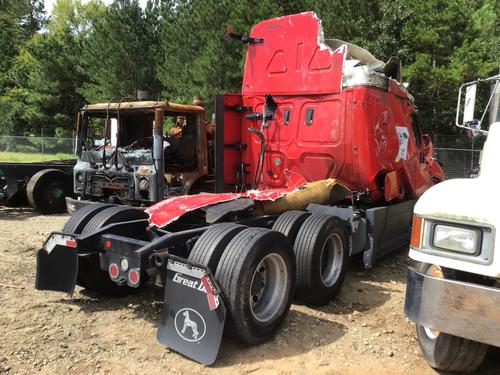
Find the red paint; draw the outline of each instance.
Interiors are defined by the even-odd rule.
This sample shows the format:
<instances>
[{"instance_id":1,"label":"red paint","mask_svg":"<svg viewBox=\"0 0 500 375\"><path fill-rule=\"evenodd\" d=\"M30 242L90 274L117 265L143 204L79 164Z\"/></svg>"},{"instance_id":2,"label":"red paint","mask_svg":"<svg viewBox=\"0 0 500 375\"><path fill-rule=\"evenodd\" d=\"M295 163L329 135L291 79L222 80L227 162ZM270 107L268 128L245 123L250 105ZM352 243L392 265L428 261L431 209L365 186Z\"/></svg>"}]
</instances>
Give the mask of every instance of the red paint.
<instances>
[{"instance_id":1,"label":"red paint","mask_svg":"<svg viewBox=\"0 0 500 375\"><path fill-rule=\"evenodd\" d=\"M263 43L250 44L248 48L240 104L251 107L253 112L262 112L265 94L271 94L279 106L274 119L264 131L266 146L263 180L259 188L278 188L286 185L286 174L292 172L301 175L308 181L336 178L353 190L370 190L372 203L384 198L383 188L385 174L392 171L396 173L404 199L417 198L434 183L432 177L443 179L443 171L433 160L429 147L423 142L418 146L413 132L411 115L415 110L414 104L404 88L396 80L390 79L387 90L371 86L361 85L341 89L342 70L346 49L341 47L334 51L323 44L318 44L319 21L312 12L282 17L261 22L252 29L251 36L265 39ZM249 145L236 160L225 154L225 173L233 173L237 162L247 163L249 174L245 177L248 185L252 181L260 145L257 137L246 130L249 126L260 130L262 120L249 120L240 115L233 123L224 122L224 131L231 129L241 129L241 143ZM399 150L399 141L395 126L407 128L409 134L407 160L396 161ZM313 110L313 120L311 124L305 124L307 109ZM283 124L285 110L290 110L289 124Z\"/></svg>"},{"instance_id":2,"label":"red paint","mask_svg":"<svg viewBox=\"0 0 500 375\"><path fill-rule=\"evenodd\" d=\"M109 272L109 276L110 274L111 279L116 279L119 275L119 269L117 264L113 263L111 264L110 265L108 270Z\"/></svg>"},{"instance_id":3,"label":"red paint","mask_svg":"<svg viewBox=\"0 0 500 375\"><path fill-rule=\"evenodd\" d=\"M237 105L251 108L251 112L263 112L264 94L271 94L278 107L273 117L263 131L265 142L264 166L258 196L231 193L198 195L172 198L155 205L146 210L150 215L150 224L164 226L187 212L206 206L247 196L253 199L276 199L277 195L283 195L305 182L335 178L353 191L370 191L369 200L374 205L385 204L387 199L393 201L417 198L437 180L445 179L443 172L433 158L432 144L427 136L417 139L412 126L412 114L416 109L410 96L397 81L389 78L387 89L365 84L343 86L344 64L348 57L348 49L345 45L333 50L323 43L319 21L313 12L307 12L264 21L256 25L250 33L251 37L264 39L264 43L252 43L248 46L241 94L225 94L224 99L224 145L235 144L247 145L241 150L224 146L224 181L228 191L235 191L237 167L243 163L248 173L244 176L247 187L252 184L260 148L259 138L247 128L261 129L262 120L245 118L249 111L237 112L228 108ZM399 160L400 144L397 128L407 129L408 141L406 158ZM384 195L385 176L393 171L387 184L392 190ZM313 111L312 122L306 121L308 111ZM289 121L285 123L285 112L289 112Z\"/></svg>"},{"instance_id":4,"label":"red paint","mask_svg":"<svg viewBox=\"0 0 500 375\"><path fill-rule=\"evenodd\" d=\"M136 285L138 284L140 279L140 275L138 271L135 269L133 269L129 271L128 276L129 281L132 285Z\"/></svg>"}]
</instances>

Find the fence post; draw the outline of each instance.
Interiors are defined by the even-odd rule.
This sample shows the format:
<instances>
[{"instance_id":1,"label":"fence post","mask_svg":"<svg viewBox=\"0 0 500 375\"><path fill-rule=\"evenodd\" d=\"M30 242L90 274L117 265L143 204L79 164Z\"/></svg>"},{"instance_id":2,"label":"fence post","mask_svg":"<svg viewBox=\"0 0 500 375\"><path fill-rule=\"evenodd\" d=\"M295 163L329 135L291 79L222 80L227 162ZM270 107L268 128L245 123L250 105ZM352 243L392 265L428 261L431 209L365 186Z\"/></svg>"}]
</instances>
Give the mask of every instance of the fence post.
<instances>
[{"instance_id":1,"label":"fence post","mask_svg":"<svg viewBox=\"0 0 500 375\"><path fill-rule=\"evenodd\" d=\"M44 154L44 129L42 125L41 132L41 153Z\"/></svg>"}]
</instances>

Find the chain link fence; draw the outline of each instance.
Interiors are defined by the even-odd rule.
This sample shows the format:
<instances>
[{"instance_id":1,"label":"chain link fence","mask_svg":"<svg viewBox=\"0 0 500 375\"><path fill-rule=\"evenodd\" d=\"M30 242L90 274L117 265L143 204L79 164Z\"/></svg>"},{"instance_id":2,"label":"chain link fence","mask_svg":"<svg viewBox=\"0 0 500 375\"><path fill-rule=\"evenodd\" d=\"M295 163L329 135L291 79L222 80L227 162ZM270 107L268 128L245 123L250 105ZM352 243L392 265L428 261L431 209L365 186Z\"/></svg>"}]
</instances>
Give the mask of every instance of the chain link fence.
<instances>
[{"instance_id":1,"label":"chain link fence","mask_svg":"<svg viewBox=\"0 0 500 375\"><path fill-rule=\"evenodd\" d=\"M479 166L481 152L484 145L485 137L481 136L474 138L469 138L464 135L434 135L432 138L435 154L438 161L442 166L447 178L462 178L469 177L472 173L473 169Z\"/></svg>"},{"instance_id":2,"label":"chain link fence","mask_svg":"<svg viewBox=\"0 0 500 375\"><path fill-rule=\"evenodd\" d=\"M482 136L471 139L463 135L433 135L432 139L437 160L441 163L447 178L458 178L469 177L471 171L479 165L480 154L486 138ZM0 136L0 152L11 152L27 154L41 154L45 155L62 154L73 154L75 149L75 138L41 137L11 136Z\"/></svg>"},{"instance_id":3,"label":"chain link fence","mask_svg":"<svg viewBox=\"0 0 500 375\"><path fill-rule=\"evenodd\" d=\"M41 137L11 136L0 136L0 152L12 152L30 154L73 154L75 149L75 138Z\"/></svg>"}]
</instances>

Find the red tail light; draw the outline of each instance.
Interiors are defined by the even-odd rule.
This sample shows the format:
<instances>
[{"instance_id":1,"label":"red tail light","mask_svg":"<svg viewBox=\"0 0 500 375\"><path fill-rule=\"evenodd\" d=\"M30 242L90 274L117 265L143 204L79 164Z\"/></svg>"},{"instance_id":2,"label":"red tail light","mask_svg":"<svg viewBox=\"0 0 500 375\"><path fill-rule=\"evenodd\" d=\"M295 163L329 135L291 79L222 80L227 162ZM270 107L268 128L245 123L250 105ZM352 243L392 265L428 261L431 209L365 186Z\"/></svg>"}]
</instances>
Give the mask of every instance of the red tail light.
<instances>
[{"instance_id":1,"label":"red tail light","mask_svg":"<svg viewBox=\"0 0 500 375\"><path fill-rule=\"evenodd\" d=\"M77 244L75 240L66 240L66 245L67 247L76 248L77 246Z\"/></svg>"},{"instance_id":2,"label":"red tail light","mask_svg":"<svg viewBox=\"0 0 500 375\"><path fill-rule=\"evenodd\" d=\"M140 279L140 274L138 270L137 269L133 269L129 271L128 276L129 281L131 285L136 285L139 283Z\"/></svg>"},{"instance_id":3,"label":"red tail light","mask_svg":"<svg viewBox=\"0 0 500 375\"><path fill-rule=\"evenodd\" d=\"M108 271L111 278L112 279L117 279L119 275L119 269L117 264L113 263L111 264L110 265Z\"/></svg>"}]
</instances>

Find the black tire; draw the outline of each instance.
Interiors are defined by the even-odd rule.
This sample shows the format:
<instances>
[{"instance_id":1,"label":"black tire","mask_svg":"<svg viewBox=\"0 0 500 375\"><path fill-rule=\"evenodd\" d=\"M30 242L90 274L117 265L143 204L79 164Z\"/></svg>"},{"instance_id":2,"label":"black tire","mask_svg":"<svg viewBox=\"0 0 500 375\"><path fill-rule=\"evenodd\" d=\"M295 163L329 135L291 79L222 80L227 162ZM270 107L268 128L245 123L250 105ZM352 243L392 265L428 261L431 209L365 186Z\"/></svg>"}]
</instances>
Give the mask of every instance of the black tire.
<instances>
[{"instance_id":1,"label":"black tire","mask_svg":"<svg viewBox=\"0 0 500 375\"><path fill-rule=\"evenodd\" d=\"M110 279L108 272L101 270L100 265L99 254L92 254L85 256L79 256L78 261L78 271L77 284L91 291L107 296L120 297L135 293L141 290L145 283L143 281L138 288L132 288L128 286L119 286ZM143 211L128 207L113 206L106 207L90 219L82 231L83 234L88 234L97 231L103 227L110 224L128 220L146 218L147 214ZM146 274L141 273L141 280L145 280Z\"/></svg>"},{"instance_id":2,"label":"black tire","mask_svg":"<svg viewBox=\"0 0 500 375\"><path fill-rule=\"evenodd\" d=\"M66 208L65 197L72 194L71 187L71 178L61 170L55 169L45 169L36 173L30 178L26 188L28 201L31 207L43 214L50 214L66 212Z\"/></svg>"},{"instance_id":3,"label":"black tire","mask_svg":"<svg viewBox=\"0 0 500 375\"><path fill-rule=\"evenodd\" d=\"M469 373L473 372L480 366L484 359L488 349L488 345L437 331L428 329L422 326L416 325L417 336L421 350L425 359L430 366L439 370L452 372ZM453 278L455 273L451 270L443 270L445 278ZM421 264L420 271L425 273L431 264Z\"/></svg>"},{"instance_id":4,"label":"black tire","mask_svg":"<svg viewBox=\"0 0 500 375\"><path fill-rule=\"evenodd\" d=\"M272 229L281 233L285 235L293 246L294 243L300 228L306 219L310 216L310 212L300 211L287 211L278 217L273 226Z\"/></svg>"},{"instance_id":5,"label":"black tire","mask_svg":"<svg viewBox=\"0 0 500 375\"><path fill-rule=\"evenodd\" d=\"M349 262L349 248L345 224L340 218L332 216L315 214L306 219L298 232L294 247L297 265L297 296L307 303L315 305L323 305L327 304L338 295L344 280Z\"/></svg>"},{"instance_id":6,"label":"black tire","mask_svg":"<svg viewBox=\"0 0 500 375\"><path fill-rule=\"evenodd\" d=\"M112 205L97 203L94 204L90 204L81 208L75 212L65 224L62 230L64 233L71 234L81 234L84 228L91 219L97 214Z\"/></svg>"},{"instance_id":7,"label":"black tire","mask_svg":"<svg viewBox=\"0 0 500 375\"><path fill-rule=\"evenodd\" d=\"M129 207L121 206L113 206L105 209L95 215L85 226L81 234L89 234L97 231L107 225L124 221L129 221L133 220L146 219L148 216L148 214L141 210Z\"/></svg>"},{"instance_id":8,"label":"black tire","mask_svg":"<svg viewBox=\"0 0 500 375\"><path fill-rule=\"evenodd\" d=\"M236 234L247 228L246 226L230 223L220 223L212 226L204 232L196 242L189 255L188 259L193 262L203 265L209 268L214 275L216 271L219 261L226 247Z\"/></svg>"},{"instance_id":9,"label":"black tire","mask_svg":"<svg viewBox=\"0 0 500 375\"><path fill-rule=\"evenodd\" d=\"M228 245L221 258L217 268L216 275L226 298L228 313L226 332L234 338L248 344L258 344L271 338L288 313L294 294L296 272L294 255L289 242L284 235L278 232L262 228L248 228L237 234ZM262 291L259 297L261 301L257 302L252 294L259 292L252 290L252 286L262 286ZM267 277L264 281L260 274L265 267Z\"/></svg>"}]
</instances>

